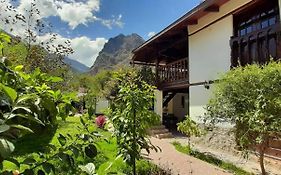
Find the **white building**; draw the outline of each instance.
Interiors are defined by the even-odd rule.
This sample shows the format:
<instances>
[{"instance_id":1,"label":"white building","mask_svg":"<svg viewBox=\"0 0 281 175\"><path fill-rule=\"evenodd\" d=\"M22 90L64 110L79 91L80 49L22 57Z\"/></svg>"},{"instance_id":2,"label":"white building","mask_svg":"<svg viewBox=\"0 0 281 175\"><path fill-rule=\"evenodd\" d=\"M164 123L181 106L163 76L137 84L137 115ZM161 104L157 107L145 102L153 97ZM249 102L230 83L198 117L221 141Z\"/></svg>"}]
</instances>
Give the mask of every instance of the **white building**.
<instances>
[{"instance_id":1,"label":"white building","mask_svg":"<svg viewBox=\"0 0 281 175\"><path fill-rule=\"evenodd\" d=\"M280 27L280 8L281 0L206 0L180 18L139 47L134 50L133 64L137 64L155 66L156 70L158 85L157 100L155 110L161 116L164 121L167 116L175 117L179 120L183 119L186 114L190 114L191 117L198 120L205 112L204 108L208 102L212 85L209 86L213 81L218 79L218 74L228 71L232 67L238 66L238 61L241 65L250 64L256 62L263 63L267 61L270 57L281 58Z\"/></svg>"}]
</instances>

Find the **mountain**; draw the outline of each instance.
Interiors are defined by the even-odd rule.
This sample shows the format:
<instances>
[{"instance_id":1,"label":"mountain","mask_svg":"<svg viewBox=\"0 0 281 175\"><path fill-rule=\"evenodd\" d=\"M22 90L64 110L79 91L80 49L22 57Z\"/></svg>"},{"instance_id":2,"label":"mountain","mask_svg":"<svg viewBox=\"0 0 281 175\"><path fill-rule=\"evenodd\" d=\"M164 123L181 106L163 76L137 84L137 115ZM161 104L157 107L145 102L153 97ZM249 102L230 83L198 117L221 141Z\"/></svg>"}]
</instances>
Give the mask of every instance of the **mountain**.
<instances>
[{"instance_id":1,"label":"mountain","mask_svg":"<svg viewBox=\"0 0 281 175\"><path fill-rule=\"evenodd\" d=\"M144 39L138 35L136 34L127 35L127 36L121 34L113 38L110 38L108 42L104 45L104 48L100 51L98 56L92 67L90 69L90 73L94 75L95 74L96 74L101 70L107 69L112 69L117 66L120 65L128 65L133 55L131 51L144 43Z\"/></svg>"},{"instance_id":2,"label":"mountain","mask_svg":"<svg viewBox=\"0 0 281 175\"><path fill-rule=\"evenodd\" d=\"M70 66L74 71L82 73L88 72L90 68L83 64L77 61L66 57L64 60L64 62Z\"/></svg>"}]
</instances>

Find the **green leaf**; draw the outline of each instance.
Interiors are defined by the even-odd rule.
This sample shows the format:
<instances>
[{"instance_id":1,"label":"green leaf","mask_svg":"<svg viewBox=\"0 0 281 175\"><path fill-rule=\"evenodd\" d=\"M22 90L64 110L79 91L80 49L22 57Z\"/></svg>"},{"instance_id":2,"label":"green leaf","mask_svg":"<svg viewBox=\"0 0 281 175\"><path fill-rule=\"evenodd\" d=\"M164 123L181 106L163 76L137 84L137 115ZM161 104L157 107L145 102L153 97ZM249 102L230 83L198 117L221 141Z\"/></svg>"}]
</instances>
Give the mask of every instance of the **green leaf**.
<instances>
[{"instance_id":1,"label":"green leaf","mask_svg":"<svg viewBox=\"0 0 281 175\"><path fill-rule=\"evenodd\" d=\"M65 153L61 153L60 152L59 157L62 161L67 163L71 168L75 168L73 167L74 165L74 161L73 157L72 157L69 155Z\"/></svg>"},{"instance_id":2,"label":"green leaf","mask_svg":"<svg viewBox=\"0 0 281 175\"><path fill-rule=\"evenodd\" d=\"M95 175L95 165L92 163L88 163L88 164L84 166L80 165L79 166L79 167L81 170L89 175Z\"/></svg>"},{"instance_id":3,"label":"green leaf","mask_svg":"<svg viewBox=\"0 0 281 175\"><path fill-rule=\"evenodd\" d=\"M5 33L1 32L0 35L0 43L5 42L9 43L10 41L11 43L11 36L10 36Z\"/></svg>"},{"instance_id":4,"label":"green leaf","mask_svg":"<svg viewBox=\"0 0 281 175\"><path fill-rule=\"evenodd\" d=\"M55 166L53 164L49 163L44 163L42 166L44 170L47 174L50 174L51 172L52 170L55 175Z\"/></svg>"},{"instance_id":5,"label":"green leaf","mask_svg":"<svg viewBox=\"0 0 281 175\"><path fill-rule=\"evenodd\" d=\"M22 163L24 164L31 165L37 162L36 161L34 158L28 157L30 158L26 158Z\"/></svg>"},{"instance_id":6,"label":"green leaf","mask_svg":"<svg viewBox=\"0 0 281 175\"><path fill-rule=\"evenodd\" d=\"M12 158L6 158L5 161L7 161L11 162L17 166L19 168L20 168L20 164L16 159Z\"/></svg>"},{"instance_id":7,"label":"green leaf","mask_svg":"<svg viewBox=\"0 0 281 175\"><path fill-rule=\"evenodd\" d=\"M11 128L15 128L26 131L32 133L34 132L29 128L22 125L10 125Z\"/></svg>"},{"instance_id":8,"label":"green leaf","mask_svg":"<svg viewBox=\"0 0 281 175\"><path fill-rule=\"evenodd\" d=\"M50 77L46 80L51 82L54 83L61 82L64 80L62 78L58 77Z\"/></svg>"},{"instance_id":9,"label":"green leaf","mask_svg":"<svg viewBox=\"0 0 281 175\"><path fill-rule=\"evenodd\" d=\"M63 146L65 145L67 141L65 136L64 136L61 134L59 134L58 139L59 143Z\"/></svg>"},{"instance_id":10,"label":"green leaf","mask_svg":"<svg viewBox=\"0 0 281 175\"><path fill-rule=\"evenodd\" d=\"M18 98L16 102L18 104L22 102L25 102L27 100L34 99L36 97L35 94L27 94L23 95L19 97Z\"/></svg>"},{"instance_id":11,"label":"green leaf","mask_svg":"<svg viewBox=\"0 0 281 175\"><path fill-rule=\"evenodd\" d=\"M95 145L91 144L89 146L85 147L84 151L87 157L88 156L89 158L93 158L97 156L97 149Z\"/></svg>"},{"instance_id":12,"label":"green leaf","mask_svg":"<svg viewBox=\"0 0 281 175\"><path fill-rule=\"evenodd\" d=\"M75 157L77 158L79 155L79 149L73 146L71 147L70 148L70 149Z\"/></svg>"},{"instance_id":13,"label":"green leaf","mask_svg":"<svg viewBox=\"0 0 281 175\"><path fill-rule=\"evenodd\" d=\"M23 175L34 175L34 171L30 169L26 169L23 173Z\"/></svg>"},{"instance_id":14,"label":"green leaf","mask_svg":"<svg viewBox=\"0 0 281 175\"><path fill-rule=\"evenodd\" d=\"M86 124L83 118L81 116L80 118L80 122L84 127Z\"/></svg>"},{"instance_id":15,"label":"green leaf","mask_svg":"<svg viewBox=\"0 0 281 175\"><path fill-rule=\"evenodd\" d=\"M45 175L45 172L42 170L38 170L37 173L37 175Z\"/></svg>"},{"instance_id":16,"label":"green leaf","mask_svg":"<svg viewBox=\"0 0 281 175\"><path fill-rule=\"evenodd\" d=\"M24 66L23 65L19 65L15 67L14 70L17 71L21 71L22 70Z\"/></svg>"},{"instance_id":17,"label":"green leaf","mask_svg":"<svg viewBox=\"0 0 281 175\"><path fill-rule=\"evenodd\" d=\"M11 119L15 117L19 117L27 119L31 121L33 121L44 126L45 125L42 121L35 117L29 114L11 114L9 115L4 117L7 119Z\"/></svg>"},{"instance_id":18,"label":"green leaf","mask_svg":"<svg viewBox=\"0 0 281 175\"><path fill-rule=\"evenodd\" d=\"M27 113L32 113L31 109L27 108L29 107L21 106L16 106L18 107L14 107L12 111L13 112L18 110L22 110L26 112Z\"/></svg>"},{"instance_id":19,"label":"green leaf","mask_svg":"<svg viewBox=\"0 0 281 175\"><path fill-rule=\"evenodd\" d=\"M57 149L57 147L56 146L52 144L50 144L46 145L54 151L58 150Z\"/></svg>"},{"instance_id":20,"label":"green leaf","mask_svg":"<svg viewBox=\"0 0 281 175\"><path fill-rule=\"evenodd\" d=\"M2 133L8 131L10 128L10 126L5 124L1 124L3 125L0 125L0 133Z\"/></svg>"},{"instance_id":21,"label":"green leaf","mask_svg":"<svg viewBox=\"0 0 281 175\"><path fill-rule=\"evenodd\" d=\"M6 158L13 152L15 148L13 144L14 143L12 143L9 141L5 139L1 138L0 141L0 153L1 157Z\"/></svg>"},{"instance_id":22,"label":"green leaf","mask_svg":"<svg viewBox=\"0 0 281 175\"><path fill-rule=\"evenodd\" d=\"M17 93L16 90L13 89L13 88L6 86L1 83L0 82L0 87L3 91L11 100L13 103L15 101L17 97Z\"/></svg>"}]
</instances>

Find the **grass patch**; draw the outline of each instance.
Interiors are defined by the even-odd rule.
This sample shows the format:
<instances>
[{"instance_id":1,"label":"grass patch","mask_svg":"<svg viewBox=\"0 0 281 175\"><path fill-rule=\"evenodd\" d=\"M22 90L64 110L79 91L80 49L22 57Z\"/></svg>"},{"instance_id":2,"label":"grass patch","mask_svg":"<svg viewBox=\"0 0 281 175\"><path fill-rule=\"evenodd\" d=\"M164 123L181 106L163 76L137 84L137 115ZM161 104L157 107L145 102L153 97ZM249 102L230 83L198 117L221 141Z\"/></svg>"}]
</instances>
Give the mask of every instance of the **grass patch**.
<instances>
[{"instance_id":1,"label":"grass patch","mask_svg":"<svg viewBox=\"0 0 281 175\"><path fill-rule=\"evenodd\" d=\"M252 175L252 173L250 173L238 167L231 163L223 161L211 155L207 155L203 153L193 150L188 146L184 146L182 145L178 142L174 142L171 144L173 144L176 150L185 154L187 154L194 157L209 163L215 165L236 175Z\"/></svg>"}]
</instances>

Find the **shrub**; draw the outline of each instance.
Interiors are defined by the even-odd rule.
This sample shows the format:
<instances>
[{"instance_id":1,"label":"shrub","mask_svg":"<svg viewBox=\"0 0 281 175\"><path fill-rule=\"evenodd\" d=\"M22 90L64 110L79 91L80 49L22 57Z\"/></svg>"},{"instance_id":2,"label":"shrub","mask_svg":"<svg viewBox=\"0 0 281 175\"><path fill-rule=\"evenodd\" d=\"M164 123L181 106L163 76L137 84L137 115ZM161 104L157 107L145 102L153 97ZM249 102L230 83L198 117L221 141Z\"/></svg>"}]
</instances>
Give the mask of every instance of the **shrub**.
<instances>
[{"instance_id":1,"label":"shrub","mask_svg":"<svg viewBox=\"0 0 281 175\"><path fill-rule=\"evenodd\" d=\"M198 137L202 135L202 133L200 129L199 128L198 124L194 121L188 116L186 116L186 119L184 121L177 124L179 126L177 127L178 131L179 131L186 135L188 139L188 143L190 147L190 137L193 136Z\"/></svg>"},{"instance_id":2,"label":"shrub","mask_svg":"<svg viewBox=\"0 0 281 175\"><path fill-rule=\"evenodd\" d=\"M220 78L220 81L215 84L214 93L208 105L207 109L208 111L206 120L215 123L222 121L226 121L236 125L236 135L237 143L247 156L248 151L256 145L258 145L258 149L260 158L260 163L262 174L266 174L264 163L263 164L265 151L269 145L269 140L273 137L280 138L281 128L281 69L281 62L271 62L266 65L249 65L245 67L241 67L231 70Z\"/></svg>"},{"instance_id":3,"label":"shrub","mask_svg":"<svg viewBox=\"0 0 281 175\"><path fill-rule=\"evenodd\" d=\"M136 174L139 175L171 175L171 174L170 170L164 170L159 167L156 165L146 160L140 160L136 162ZM131 168L129 167L124 167L123 169L123 173L127 175L132 175Z\"/></svg>"},{"instance_id":4,"label":"shrub","mask_svg":"<svg viewBox=\"0 0 281 175\"><path fill-rule=\"evenodd\" d=\"M1 106L0 115L0 143L0 164L3 160L3 158L9 157L10 153L14 151L14 147L12 141L14 141L27 132L35 132L43 127L56 125L57 116L63 119L67 117L72 107L70 102L75 98L74 94L67 95L63 94L59 91L52 90L51 86L47 86L62 80L61 78L48 76L47 74L43 73L38 69L29 74L22 72L23 66L12 67L11 63L7 59L3 58L0 61L0 108Z\"/></svg>"}]
</instances>

